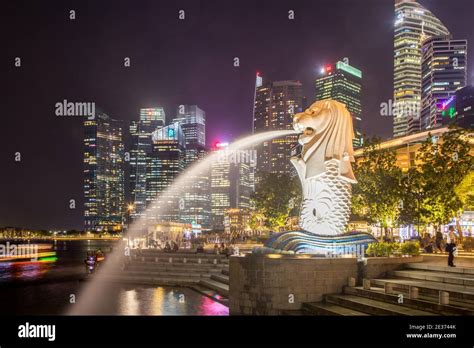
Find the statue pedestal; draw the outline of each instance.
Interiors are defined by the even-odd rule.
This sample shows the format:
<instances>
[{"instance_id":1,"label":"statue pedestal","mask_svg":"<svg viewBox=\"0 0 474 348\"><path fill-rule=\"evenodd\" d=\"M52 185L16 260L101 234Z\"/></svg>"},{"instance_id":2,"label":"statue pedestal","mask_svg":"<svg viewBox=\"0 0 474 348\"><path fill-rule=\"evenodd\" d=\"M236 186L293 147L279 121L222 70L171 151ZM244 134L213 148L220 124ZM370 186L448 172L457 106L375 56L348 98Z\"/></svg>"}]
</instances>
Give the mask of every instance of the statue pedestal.
<instances>
[{"instance_id":1,"label":"statue pedestal","mask_svg":"<svg viewBox=\"0 0 474 348\"><path fill-rule=\"evenodd\" d=\"M321 301L324 294L341 293L344 286L348 285L348 277L357 277L358 272L357 259L353 258L321 258L308 255L256 254L248 254L242 257L232 256L230 260L230 284L229 303L231 315L278 315L291 310L300 311L303 303Z\"/></svg>"},{"instance_id":2,"label":"statue pedestal","mask_svg":"<svg viewBox=\"0 0 474 348\"><path fill-rule=\"evenodd\" d=\"M422 262L423 256L409 257L390 257L368 258L360 262L355 258L330 258L307 255L263 254L247 254L243 256L230 256L229 310L231 315L277 315L286 314L290 311L301 311L304 303L318 302L323 300L323 295L342 293L345 286L353 286L354 282L360 286L363 279L373 279L383 277L389 272L403 268L405 263Z\"/></svg>"},{"instance_id":3,"label":"statue pedestal","mask_svg":"<svg viewBox=\"0 0 474 348\"><path fill-rule=\"evenodd\" d=\"M265 244L266 249L262 250L262 253L280 250L286 252L291 251L295 253L313 254L321 256L331 256L348 255L359 258L362 258L369 243L377 242L371 234L362 232L351 232L336 236L320 236L304 231L289 231L272 235Z\"/></svg>"}]
</instances>

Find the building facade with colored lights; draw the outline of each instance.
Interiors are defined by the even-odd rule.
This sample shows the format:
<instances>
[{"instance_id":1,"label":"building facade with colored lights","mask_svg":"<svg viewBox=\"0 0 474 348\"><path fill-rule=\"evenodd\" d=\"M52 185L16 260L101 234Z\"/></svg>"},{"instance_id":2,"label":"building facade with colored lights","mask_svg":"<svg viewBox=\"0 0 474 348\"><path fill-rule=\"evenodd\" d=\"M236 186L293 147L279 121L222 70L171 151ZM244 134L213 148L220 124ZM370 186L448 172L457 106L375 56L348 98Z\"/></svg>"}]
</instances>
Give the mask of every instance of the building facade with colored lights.
<instances>
[{"instance_id":1,"label":"building facade with colored lights","mask_svg":"<svg viewBox=\"0 0 474 348\"><path fill-rule=\"evenodd\" d=\"M185 181L184 186L180 213L182 222L201 226L205 230L210 229L211 201L209 188L210 174L208 169L205 169L194 175L189 175ZM181 127L184 135L185 143L185 166L188 167L197 162L202 160L208 153L206 146L206 113L196 105L179 105L173 123L178 123Z\"/></svg>"},{"instance_id":2,"label":"building facade with colored lights","mask_svg":"<svg viewBox=\"0 0 474 348\"><path fill-rule=\"evenodd\" d=\"M467 86L463 88L458 90L457 90L454 96L450 98L447 102L443 104L443 108L441 112L443 123L455 123L457 126L473 130L474 128L474 86Z\"/></svg>"},{"instance_id":3,"label":"building facade with colored lights","mask_svg":"<svg viewBox=\"0 0 474 348\"><path fill-rule=\"evenodd\" d=\"M302 84L298 81L291 80L287 81L264 82L261 76L257 74L257 80L255 94L253 126L253 133L257 133L267 131L293 129L292 123L294 115L302 111L304 107L303 100ZM288 159L291 155L291 149L297 145L297 135L290 135L281 138L265 141L260 145L256 146L257 156L257 170L256 181L258 181L259 173L265 172L279 174L286 174L295 175L294 169Z\"/></svg>"},{"instance_id":4,"label":"building facade with colored lights","mask_svg":"<svg viewBox=\"0 0 474 348\"><path fill-rule=\"evenodd\" d=\"M114 120L102 112L98 112L93 119L84 120L84 227L86 231L107 232L120 232L122 228L124 212L124 172L123 165L124 147L122 139L122 126L121 121Z\"/></svg>"},{"instance_id":5,"label":"building facade with colored lights","mask_svg":"<svg viewBox=\"0 0 474 348\"><path fill-rule=\"evenodd\" d=\"M322 72L324 76L321 77L316 80L316 93L315 97L316 101L327 99L332 99L345 104L352 117L355 137L353 140L353 147L359 147L363 145L363 139L361 130L362 110L362 72L358 69L339 60L336 64L325 66Z\"/></svg>"},{"instance_id":6,"label":"building facade with colored lights","mask_svg":"<svg viewBox=\"0 0 474 348\"><path fill-rule=\"evenodd\" d=\"M393 135L396 137L408 134L409 130L409 122L413 123L412 119L419 119L421 107L422 81L421 67L422 61L422 54L421 49L423 41L430 37L437 36L445 36L450 34L448 30L438 18L414 0L395 0L395 6L394 51L394 103L399 111L393 118Z\"/></svg>"},{"instance_id":7,"label":"building facade with colored lights","mask_svg":"<svg viewBox=\"0 0 474 348\"><path fill-rule=\"evenodd\" d=\"M409 130L409 134L420 130L438 127L449 123L450 117L443 117L443 112L450 101L455 98L456 91L466 86L467 82L467 40L454 40L449 37L433 37L425 40L422 49L422 91L421 116L420 121L410 125Z\"/></svg>"},{"instance_id":8,"label":"building facade with colored lights","mask_svg":"<svg viewBox=\"0 0 474 348\"><path fill-rule=\"evenodd\" d=\"M131 199L133 205L132 212L132 217L135 218L143 217L146 209L146 169L147 159L152 150L152 133L165 125L165 110L161 107L156 107L152 108L144 108L140 109L139 121L132 121L129 129L132 140L132 147L130 153L130 172L129 176Z\"/></svg>"},{"instance_id":9,"label":"building facade with colored lights","mask_svg":"<svg viewBox=\"0 0 474 348\"><path fill-rule=\"evenodd\" d=\"M152 149L150 154L147 158L146 169L146 196L147 208L146 217L150 225L158 221L169 221L180 222L180 206L183 204L180 201L182 192L178 189L174 190L167 190L171 185L175 179L185 169L185 143L184 134L179 123L173 123L169 125L158 129L152 133Z\"/></svg>"}]
</instances>

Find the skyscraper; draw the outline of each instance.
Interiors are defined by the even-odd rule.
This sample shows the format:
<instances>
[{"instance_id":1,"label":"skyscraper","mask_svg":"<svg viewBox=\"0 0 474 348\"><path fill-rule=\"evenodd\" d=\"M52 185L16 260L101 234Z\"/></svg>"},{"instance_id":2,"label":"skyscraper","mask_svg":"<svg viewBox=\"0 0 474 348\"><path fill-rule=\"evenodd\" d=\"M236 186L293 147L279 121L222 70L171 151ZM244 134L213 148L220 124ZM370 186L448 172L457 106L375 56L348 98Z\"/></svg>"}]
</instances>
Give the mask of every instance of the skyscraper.
<instances>
[{"instance_id":1,"label":"skyscraper","mask_svg":"<svg viewBox=\"0 0 474 348\"><path fill-rule=\"evenodd\" d=\"M122 134L121 121L114 120L102 112L98 112L94 119L88 119L84 121L84 196L85 200L84 207L84 226L86 231L97 231L116 232L121 231L123 221L124 203L124 179L123 162L124 148L122 140Z\"/></svg>"},{"instance_id":2,"label":"skyscraper","mask_svg":"<svg viewBox=\"0 0 474 348\"><path fill-rule=\"evenodd\" d=\"M206 116L205 112L196 105L178 105L176 112L176 116L172 121L180 123L182 129L185 136L186 148L189 150L198 145L205 148L206 142ZM195 160L198 156L194 156L196 157L191 159L191 162ZM193 155L193 151L188 151L188 153Z\"/></svg>"},{"instance_id":3,"label":"skyscraper","mask_svg":"<svg viewBox=\"0 0 474 348\"><path fill-rule=\"evenodd\" d=\"M285 81L263 82L261 76L257 73L257 81L255 94L253 128L253 132L256 133L266 131L292 129L293 118L295 114L302 111L303 105L302 84L298 81L291 80ZM280 174L295 174L293 167L288 159L291 155L291 149L297 145L297 135L290 135L285 137L266 141L256 147L257 155L257 182L260 172L266 172Z\"/></svg>"},{"instance_id":4,"label":"skyscraper","mask_svg":"<svg viewBox=\"0 0 474 348\"><path fill-rule=\"evenodd\" d=\"M441 37L432 37L424 41L422 49L422 98L421 121L413 127L409 127L409 134L424 129L434 128L443 125L442 111L444 110L443 105L455 96L456 91L466 86L467 80L467 40L452 40L450 37L445 36Z\"/></svg>"},{"instance_id":5,"label":"skyscraper","mask_svg":"<svg viewBox=\"0 0 474 348\"><path fill-rule=\"evenodd\" d=\"M183 170L185 166L185 146L184 135L179 123L173 123L169 125L158 129L152 133L152 150L146 161L146 184L147 220L151 223L158 221L167 221L180 222L180 200L182 192L178 189L170 191L166 190Z\"/></svg>"},{"instance_id":6,"label":"skyscraper","mask_svg":"<svg viewBox=\"0 0 474 348\"><path fill-rule=\"evenodd\" d=\"M393 130L394 136L401 136L408 133L408 127L409 123L413 123L412 119L416 119L420 117L421 102L421 87L422 83L421 68L421 63L422 55L421 50L422 42L431 36L449 35L449 31L438 18L414 0L395 0L395 7L394 52L394 103L398 111L393 120Z\"/></svg>"},{"instance_id":7,"label":"skyscraper","mask_svg":"<svg viewBox=\"0 0 474 348\"><path fill-rule=\"evenodd\" d=\"M447 101L442 104L441 117L443 124L448 124L455 123L457 126L472 130L474 130L474 86L467 86L457 90L454 96L451 96Z\"/></svg>"},{"instance_id":8,"label":"skyscraper","mask_svg":"<svg viewBox=\"0 0 474 348\"><path fill-rule=\"evenodd\" d=\"M321 77L316 80L316 101L330 98L345 104L352 117L355 137L353 141L353 146L357 147L361 146L363 142L362 133L360 127L362 108L362 72L358 69L339 60L335 65L329 65L325 66L322 72L324 76Z\"/></svg>"},{"instance_id":9,"label":"skyscraper","mask_svg":"<svg viewBox=\"0 0 474 348\"><path fill-rule=\"evenodd\" d=\"M210 174L208 169L192 175L188 175L186 182L185 180L182 198L183 198L180 213L182 222L201 225L203 229L210 229L210 201L209 184ZM178 105L176 115L173 121L181 126L184 135L185 143L185 166L188 167L194 163L201 160L207 154L206 143L206 117L205 112L196 105Z\"/></svg>"},{"instance_id":10,"label":"skyscraper","mask_svg":"<svg viewBox=\"0 0 474 348\"><path fill-rule=\"evenodd\" d=\"M130 187L131 197L134 207L132 217L137 218L143 216L146 208L146 169L147 157L151 154L152 148L152 133L159 128L164 126L165 122L165 113L163 107L156 107L152 108L144 108L140 109L139 121L132 121L130 128L130 132L132 139L132 148L130 154Z\"/></svg>"},{"instance_id":11,"label":"skyscraper","mask_svg":"<svg viewBox=\"0 0 474 348\"><path fill-rule=\"evenodd\" d=\"M242 157L246 159L246 156L238 156L227 151L227 143L218 143L213 150L219 152L218 159L211 164L211 183L210 187L211 193L211 225L214 230L223 231L225 214L227 210L232 208L247 209L251 207L250 201L253 190L251 171L254 164L251 160L235 160Z\"/></svg>"}]
</instances>

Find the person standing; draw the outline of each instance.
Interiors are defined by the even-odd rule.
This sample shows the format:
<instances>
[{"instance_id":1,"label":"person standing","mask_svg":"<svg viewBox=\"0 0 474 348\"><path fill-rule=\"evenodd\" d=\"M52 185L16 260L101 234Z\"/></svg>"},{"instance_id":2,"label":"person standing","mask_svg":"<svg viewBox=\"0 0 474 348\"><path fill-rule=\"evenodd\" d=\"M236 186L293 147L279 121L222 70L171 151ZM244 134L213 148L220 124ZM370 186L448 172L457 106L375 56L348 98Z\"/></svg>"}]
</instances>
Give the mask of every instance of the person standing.
<instances>
[{"instance_id":1,"label":"person standing","mask_svg":"<svg viewBox=\"0 0 474 348\"><path fill-rule=\"evenodd\" d=\"M454 228L453 226L449 226L448 231L447 243L446 250L449 254L448 259L448 266L451 267L456 267L454 264L454 253L456 249L456 236L454 232Z\"/></svg>"},{"instance_id":2,"label":"person standing","mask_svg":"<svg viewBox=\"0 0 474 348\"><path fill-rule=\"evenodd\" d=\"M437 251L439 250L442 254L443 233L442 235L442 233L439 228L436 233L435 242Z\"/></svg>"}]
</instances>

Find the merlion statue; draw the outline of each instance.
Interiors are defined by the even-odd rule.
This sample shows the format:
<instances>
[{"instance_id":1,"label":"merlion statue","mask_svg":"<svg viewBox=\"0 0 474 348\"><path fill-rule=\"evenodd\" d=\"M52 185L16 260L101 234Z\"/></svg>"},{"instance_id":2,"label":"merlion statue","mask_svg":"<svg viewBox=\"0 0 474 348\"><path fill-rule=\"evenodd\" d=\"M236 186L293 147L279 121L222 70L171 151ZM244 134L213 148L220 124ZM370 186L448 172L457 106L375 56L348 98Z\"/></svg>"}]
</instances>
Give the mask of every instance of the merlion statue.
<instances>
[{"instance_id":1,"label":"merlion statue","mask_svg":"<svg viewBox=\"0 0 474 348\"><path fill-rule=\"evenodd\" d=\"M305 230L314 234L327 235L338 235L344 233L350 214L351 184L357 183L353 173L351 164L354 160L352 143L354 136L352 119L344 104L331 100L323 100L314 103L303 112L295 115L293 123L293 128L301 134L298 140L302 147L301 157L290 158L297 171L302 185L303 198L300 219L300 226Z\"/></svg>"},{"instance_id":2,"label":"merlion statue","mask_svg":"<svg viewBox=\"0 0 474 348\"><path fill-rule=\"evenodd\" d=\"M352 143L354 136L352 118L344 104L330 99L314 102L306 111L294 115L293 126L300 135L298 141L302 147L301 155L290 158L301 180L303 197L299 225L304 230L283 232L272 236L265 245L267 250L287 251L305 253L323 253L330 249L344 248L356 245L362 246L374 241L373 237L367 233L355 232L347 233L346 228L350 217L351 205L351 184L357 184L351 164L354 160L354 153Z\"/></svg>"}]
</instances>

